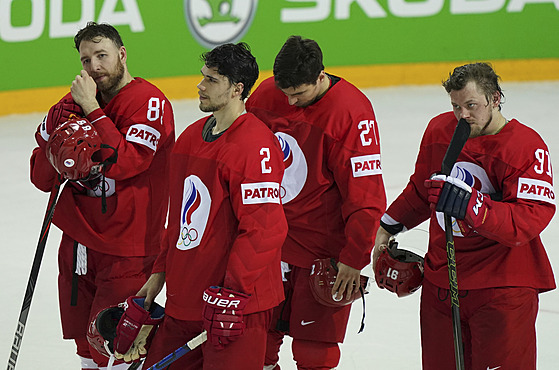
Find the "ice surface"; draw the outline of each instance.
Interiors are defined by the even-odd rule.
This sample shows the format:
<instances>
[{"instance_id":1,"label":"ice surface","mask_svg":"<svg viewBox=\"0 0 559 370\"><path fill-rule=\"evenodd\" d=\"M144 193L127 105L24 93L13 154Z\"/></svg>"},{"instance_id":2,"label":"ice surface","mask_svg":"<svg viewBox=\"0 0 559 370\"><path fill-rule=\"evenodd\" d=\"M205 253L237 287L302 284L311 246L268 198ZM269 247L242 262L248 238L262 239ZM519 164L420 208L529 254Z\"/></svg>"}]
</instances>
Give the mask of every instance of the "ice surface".
<instances>
[{"instance_id":1,"label":"ice surface","mask_svg":"<svg viewBox=\"0 0 559 370\"><path fill-rule=\"evenodd\" d=\"M49 195L39 192L29 181L29 158L34 145L34 132L44 113L0 117L0 157L3 158L0 207L0 248L5 254L0 263L1 298L4 302L0 322L0 360L7 364L26 285ZM366 327L363 333L357 334L362 312L361 304L354 305L345 342L342 347L342 358L338 369L420 369L419 314L419 293L400 299L384 290L378 290L374 284L366 299ZM373 103L381 131L383 173L389 202L393 200L404 187L412 171L420 139L428 120L436 114L450 109L449 99L441 86L402 86L402 87L364 89ZM17 364L17 369L41 369L78 370L79 366L73 342L62 340L59 320L57 290L57 247L61 233L54 227L49 237ZM536 129L548 144L552 158L557 161L559 149L559 120L556 115L559 102L559 82L540 82L536 83L502 83L506 99L503 110L505 117L515 118ZM540 295L540 310L537 323L539 369L555 369L559 361L559 352L556 344L559 327L559 292L553 291ZM187 125L203 115L198 109L197 100L173 101L178 133ZM541 235L555 271L559 273L559 248L556 243L559 239L558 216ZM422 225L417 229L399 237L400 246L425 253L427 239L426 226ZM283 370L295 369L289 346L290 342L287 338L280 354L280 363Z\"/></svg>"}]
</instances>

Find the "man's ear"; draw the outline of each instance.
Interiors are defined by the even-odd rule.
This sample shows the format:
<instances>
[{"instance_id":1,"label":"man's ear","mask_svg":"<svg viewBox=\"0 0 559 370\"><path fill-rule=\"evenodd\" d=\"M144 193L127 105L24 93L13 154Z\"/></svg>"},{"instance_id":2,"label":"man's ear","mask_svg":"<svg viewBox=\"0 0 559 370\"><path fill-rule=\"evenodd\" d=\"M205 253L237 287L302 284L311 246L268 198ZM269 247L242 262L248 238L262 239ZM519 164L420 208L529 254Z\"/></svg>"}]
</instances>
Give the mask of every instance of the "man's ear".
<instances>
[{"instance_id":1,"label":"man's ear","mask_svg":"<svg viewBox=\"0 0 559 370\"><path fill-rule=\"evenodd\" d=\"M240 96L244 90L244 84L241 82L240 82L236 84L235 83L233 91L235 95L239 95Z\"/></svg>"},{"instance_id":2,"label":"man's ear","mask_svg":"<svg viewBox=\"0 0 559 370\"><path fill-rule=\"evenodd\" d=\"M493 106L495 107L499 106L499 105L501 101L501 95L497 90L493 95Z\"/></svg>"},{"instance_id":3,"label":"man's ear","mask_svg":"<svg viewBox=\"0 0 559 370\"><path fill-rule=\"evenodd\" d=\"M125 47L123 46L122 45L119 49L119 58L123 64L126 63L127 57L127 52Z\"/></svg>"}]
</instances>

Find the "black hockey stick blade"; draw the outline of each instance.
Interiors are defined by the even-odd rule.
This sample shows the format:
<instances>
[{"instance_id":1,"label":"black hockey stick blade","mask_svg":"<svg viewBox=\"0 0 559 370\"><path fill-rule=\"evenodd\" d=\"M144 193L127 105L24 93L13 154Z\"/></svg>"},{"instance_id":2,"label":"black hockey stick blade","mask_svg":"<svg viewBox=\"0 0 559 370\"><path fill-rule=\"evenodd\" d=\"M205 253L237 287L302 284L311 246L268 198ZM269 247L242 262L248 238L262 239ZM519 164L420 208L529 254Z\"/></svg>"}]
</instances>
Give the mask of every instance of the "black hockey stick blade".
<instances>
[{"instance_id":1,"label":"black hockey stick blade","mask_svg":"<svg viewBox=\"0 0 559 370\"><path fill-rule=\"evenodd\" d=\"M452 169L470 134L470 126L464 118L459 120L444 157L442 163L441 173L445 175L450 175Z\"/></svg>"}]
</instances>

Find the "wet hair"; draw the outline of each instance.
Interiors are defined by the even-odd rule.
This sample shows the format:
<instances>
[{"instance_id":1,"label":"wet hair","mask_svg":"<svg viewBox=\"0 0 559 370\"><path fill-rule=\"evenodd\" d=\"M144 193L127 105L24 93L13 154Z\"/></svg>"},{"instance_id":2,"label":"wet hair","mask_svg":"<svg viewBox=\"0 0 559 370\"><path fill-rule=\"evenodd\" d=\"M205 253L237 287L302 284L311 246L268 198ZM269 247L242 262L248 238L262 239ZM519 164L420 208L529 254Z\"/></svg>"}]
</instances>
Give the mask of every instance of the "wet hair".
<instances>
[{"instance_id":1,"label":"wet hair","mask_svg":"<svg viewBox=\"0 0 559 370\"><path fill-rule=\"evenodd\" d=\"M276 85L281 89L290 88L296 88L304 84L316 84L318 78L320 74L324 69L322 52L319 46L314 40L308 39L304 39L300 36L290 36L284 44L275 59L273 70L274 77Z\"/></svg>"},{"instance_id":2,"label":"wet hair","mask_svg":"<svg viewBox=\"0 0 559 370\"><path fill-rule=\"evenodd\" d=\"M89 21L86 26L78 31L74 38L75 47L79 52L79 48L82 41L86 41L99 42L101 38L106 38L111 40L116 46L118 48L122 47L123 43L119 33L113 26L105 23L99 24L95 22Z\"/></svg>"},{"instance_id":3,"label":"wet hair","mask_svg":"<svg viewBox=\"0 0 559 370\"><path fill-rule=\"evenodd\" d=\"M259 76L259 68L255 58L252 54L249 46L243 42L235 44L229 43L218 46L208 52L202 54L201 59L208 68L216 68L218 73L228 78L230 84L243 83L244 87L241 96L241 100L246 99Z\"/></svg>"},{"instance_id":4,"label":"wet hair","mask_svg":"<svg viewBox=\"0 0 559 370\"><path fill-rule=\"evenodd\" d=\"M495 93L499 94L501 98L505 98L499 83L500 77L495 72L492 66L488 63L479 62L477 63L468 64L458 67L456 67L446 80L442 84L447 93L463 89L469 81L474 81L479 89L480 89L486 97L488 102L491 102ZM499 111L501 108L501 104L499 104Z\"/></svg>"}]
</instances>

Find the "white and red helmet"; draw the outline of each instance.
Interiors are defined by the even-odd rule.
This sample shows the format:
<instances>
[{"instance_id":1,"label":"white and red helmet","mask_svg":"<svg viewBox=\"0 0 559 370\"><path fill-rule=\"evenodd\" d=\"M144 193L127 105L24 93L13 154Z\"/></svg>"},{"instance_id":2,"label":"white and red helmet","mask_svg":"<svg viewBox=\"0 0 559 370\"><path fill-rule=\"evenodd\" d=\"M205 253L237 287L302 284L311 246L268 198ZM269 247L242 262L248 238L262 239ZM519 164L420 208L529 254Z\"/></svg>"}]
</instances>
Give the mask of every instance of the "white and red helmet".
<instances>
[{"instance_id":1,"label":"white and red helmet","mask_svg":"<svg viewBox=\"0 0 559 370\"><path fill-rule=\"evenodd\" d=\"M101 139L94 127L87 119L74 116L67 121L56 128L50 135L46 148L46 157L60 175L69 180L87 180L93 175L98 175L101 162L101 154L100 152L102 145Z\"/></svg>"},{"instance_id":2,"label":"white and red helmet","mask_svg":"<svg viewBox=\"0 0 559 370\"><path fill-rule=\"evenodd\" d=\"M311 291L315 299L320 303L326 306L335 307L341 307L352 303L357 299L362 297L362 295L368 293L368 288L369 278L362 275L360 281L361 285L359 291L353 294L350 300L345 299L345 298L337 300L332 296L332 289L336 280L338 271L337 266L337 261L333 258L326 258L324 259L316 259L312 266L309 280Z\"/></svg>"},{"instance_id":3,"label":"white and red helmet","mask_svg":"<svg viewBox=\"0 0 559 370\"><path fill-rule=\"evenodd\" d=\"M95 315L89 325L87 335L87 339L91 346L97 350L101 354L109 358L114 352L114 340L116 336L116 328L124 312L124 309L118 305L103 309Z\"/></svg>"},{"instance_id":4,"label":"white and red helmet","mask_svg":"<svg viewBox=\"0 0 559 370\"><path fill-rule=\"evenodd\" d=\"M387 248L382 251L376 263L375 274L375 279L379 288L384 288L398 295L398 297L403 297L411 294L416 291L421 287L423 278L423 270L424 258L408 250L397 248L398 244L394 239L391 239Z\"/></svg>"},{"instance_id":5,"label":"white and red helmet","mask_svg":"<svg viewBox=\"0 0 559 370\"><path fill-rule=\"evenodd\" d=\"M137 331L144 325L151 325L156 329L158 325L162 322L164 315L164 308L155 302L152 302L149 312L144 309L145 297L131 296L124 302L101 310L94 316L89 325L86 336L89 344L101 354L107 357L111 357L116 350L123 354L127 352L137 335ZM152 331L147 340L147 347L155 331Z\"/></svg>"}]
</instances>

